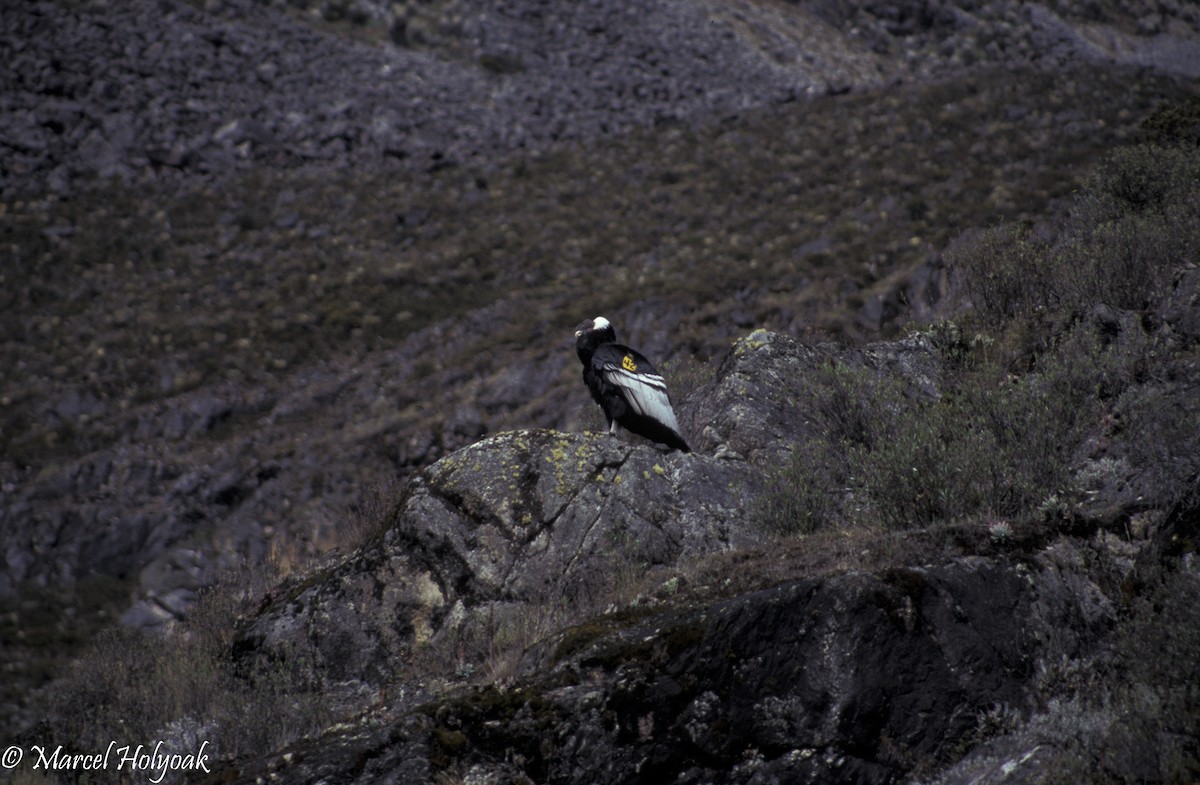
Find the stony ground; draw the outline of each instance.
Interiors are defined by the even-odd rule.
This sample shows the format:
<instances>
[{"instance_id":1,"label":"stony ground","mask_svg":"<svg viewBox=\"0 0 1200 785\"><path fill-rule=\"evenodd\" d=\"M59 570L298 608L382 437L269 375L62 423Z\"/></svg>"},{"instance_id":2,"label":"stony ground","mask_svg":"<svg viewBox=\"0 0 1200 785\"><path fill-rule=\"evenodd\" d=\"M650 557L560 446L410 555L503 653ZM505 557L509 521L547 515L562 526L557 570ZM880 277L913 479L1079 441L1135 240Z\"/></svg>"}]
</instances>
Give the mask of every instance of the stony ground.
<instances>
[{"instance_id":1,"label":"stony ground","mask_svg":"<svg viewBox=\"0 0 1200 785\"><path fill-rule=\"evenodd\" d=\"M224 564L244 558L294 565L354 540L344 523L371 489L384 489L450 451L507 427L581 428L598 424L578 386L568 330L582 318L604 311L630 340L672 372L686 419L688 390L706 380L732 339L757 326L851 342L891 332L901 318L932 314L946 289L942 254L963 232L1053 212L1095 154L1137 134L1137 123L1161 100L1183 95L1200 71L1200 20L1190 4L927 2L911 13L892 3L659 2L635 10L616 1L558 7L544 3L314 4L303 10L250 2L58 2L21 3L0 12L0 228L6 261L0 276L0 479L5 651L12 652L5 715L29 721L26 688L49 679L90 633L116 616L150 628L184 611Z\"/></svg>"}]
</instances>

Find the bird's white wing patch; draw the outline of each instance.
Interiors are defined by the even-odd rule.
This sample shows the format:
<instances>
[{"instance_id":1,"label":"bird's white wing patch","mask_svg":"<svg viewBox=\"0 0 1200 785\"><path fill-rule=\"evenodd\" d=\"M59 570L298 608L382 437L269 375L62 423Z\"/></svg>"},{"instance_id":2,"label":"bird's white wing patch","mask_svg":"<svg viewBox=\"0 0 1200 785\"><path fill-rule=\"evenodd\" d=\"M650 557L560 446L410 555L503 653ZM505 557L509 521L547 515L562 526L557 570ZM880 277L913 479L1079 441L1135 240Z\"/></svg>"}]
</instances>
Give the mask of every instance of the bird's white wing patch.
<instances>
[{"instance_id":1,"label":"bird's white wing patch","mask_svg":"<svg viewBox=\"0 0 1200 785\"><path fill-rule=\"evenodd\" d=\"M606 379L623 390L628 404L636 413L656 420L678 433L680 429L669 399L665 380L658 374L632 372L612 363L605 363L603 368Z\"/></svg>"}]
</instances>

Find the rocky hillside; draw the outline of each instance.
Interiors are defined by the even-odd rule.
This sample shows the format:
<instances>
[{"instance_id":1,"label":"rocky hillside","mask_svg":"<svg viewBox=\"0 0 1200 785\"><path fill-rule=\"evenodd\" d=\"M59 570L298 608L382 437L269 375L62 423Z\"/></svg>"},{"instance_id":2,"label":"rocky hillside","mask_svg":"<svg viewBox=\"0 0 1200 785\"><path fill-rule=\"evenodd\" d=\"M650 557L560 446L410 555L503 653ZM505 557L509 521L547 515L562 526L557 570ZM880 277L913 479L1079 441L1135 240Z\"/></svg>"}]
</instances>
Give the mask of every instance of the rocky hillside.
<instances>
[{"instance_id":1,"label":"rocky hillside","mask_svg":"<svg viewBox=\"0 0 1200 785\"><path fill-rule=\"evenodd\" d=\"M38 729L92 742L120 723L128 734L155 734L180 752L206 740L224 752L209 781L600 783L655 782L1046 782L1101 773L1089 781L1184 781L1197 771L1194 645L1200 642L1197 489L1166 508L1123 491L1146 480L1124 463L1117 483L1072 496L1066 511L1045 504L1040 515L977 518L899 529L879 525L883 507L860 495L872 525L857 524L852 513L802 536L770 528L770 500L801 475L780 472L838 400L811 392L815 380L834 369L872 385L880 383L936 412L963 379L950 365L946 336L931 332L858 350L810 347L764 330L737 342L712 381L695 394L708 422L693 454L667 453L604 435L526 429L501 433L450 454L413 478L362 546L240 602L226 588L208 597L165 647L138 648L136 634L110 636L55 697L76 709ZM1075 488L1122 452L1117 444L1076 467ZM146 691L121 689L127 673L156 673ZM230 601L244 603L233 626Z\"/></svg>"},{"instance_id":2,"label":"rocky hillside","mask_svg":"<svg viewBox=\"0 0 1200 785\"><path fill-rule=\"evenodd\" d=\"M556 142L606 139L642 127L706 124L812 97L957 75L965 68L1126 64L1190 78L1200 74L1197 10L1187 4L1171 2L1096 3L920 2L907 9L889 2L655 2L634 6L613 1L557 7L539 2L304 0L183 2L47 2L21 3L3 15L0 46L5 72L0 198L72 195L93 178L177 185L259 168L346 167L435 169L450 166L493 166L501 156L544 149Z\"/></svg>"},{"instance_id":3,"label":"rocky hillside","mask_svg":"<svg viewBox=\"0 0 1200 785\"><path fill-rule=\"evenodd\" d=\"M636 9L617 2L554 9L539 3L413 3L397 18L398 4L380 3L371 16L332 2L307 14L286 14L296 3L280 3L276 14L244 2L206 3L202 9L185 3L33 4L6 16L7 60L15 78L5 120L11 166L6 167L3 194L70 192L80 177L181 181L264 165L289 168L320 160L339 166L410 166L421 169L488 163L503 153L544 148L553 141L591 139L627 132L636 127L728 117L744 110L792 101L804 95L880 82L893 68L843 37L812 16L747 5L718 10L699 3L652 3ZM375 40L386 24L393 46ZM332 22L314 31L311 20Z\"/></svg>"},{"instance_id":4,"label":"rocky hillside","mask_svg":"<svg viewBox=\"0 0 1200 785\"><path fill-rule=\"evenodd\" d=\"M236 655L240 679L302 651L250 704L288 718L257 754L309 737L327 763L344 738L321 734L349 716L362 719L353 759L409 757L428 774L570 780L588 741L565 730L534 762L524 742L479 732L543 705L561 730L590 672L603 705L619 705L621 662L649 683L717 680L711 655L738 626L702 624L741 605L835 603L894 615L893 605L950 597L987 613L966 570L991 570L1002 585L1028 563L1032 577L1006 600L1025 626L978 633L1036 641L985 666L1016 671L980 691L961 683L934 730L967 750L979 710L1003 725L1052 714L1030 664L1104 651L1136 602L1175 608L1157 595L1113 593L1146 549L1171 550L1166 533L1186 524L1187 451L1097 453L1127 426L1169 443L1149 386L1187 419L1188 344L1157 345L1163 334L1192 335L1194 279L1160 276L1172 297L1131 299L1084 320L1170 361L1095 382L1112 400L1060 406L1034 424L1048 436L1011 490L976 482L950 500L916 489L905 507L849 491L862 476L912 490L884 465L934 448L877 411L855 425L803 400L842 400L847 378L821 376L825 362L898 380L879 400L940 402L937 375L969 355L970 335L848 349L962 308L948 264L986 228L1016 222L1050 238L1080 209L1073 195L1113 147L1147 138L1144 118L1187 95L1200 69L1200 16L1177 3L858 2L624 3L119 2L21 2L0 15L0 227L8 260L0 274L0 522L4 728L37 728L45 703L99 630L101 643L210 618L206 589L218 584L246 624L208 637ZM833 662L825 701L797 755L757 736L710 743L660 719L694 714L737 724L795 696L762 688L737 705L689 687L581 725L618 781L644 766L714 778L824 778L839 755L871 782L932 775L954 757L940 741L917 740L876 705L860 745L909 751L867 755L837 734L858 712ZM599 312L668 373L685 428L701 454L684 458L579 434L600 422L579 383L569 329ZM1051 497L1051 481L1094 494L1070 541L1005 528ZM596 672L588 652L625 650L654 628L671 639L652 658L616 653ZM1173 274L1192 259L1183 218L1157 253ZM1001 319L981 327L1027 371L1029 335L1013 337ZM925 664L938 623L906 629L892 642ZM165 717L145 731L246 727L214 716ZM398 746L367 754L361 740L410 728L425 757ZM1003 476L1017 450L996 431L981 475ZM1073 603L1087 606L1069 644L1040 641ZM838 431L891 434L888 449L856 436L849 451L823 439ZM551 691L526 711L506 691L516 682ZM1135 518L1145 535L1132 547L1105 539ZM465 704L431 716L486 682L487 712ZM225 747L238 772L279 763ZM866 628L861 618L829 634L849 647ZM963 411L939 409L944 444ZM985 389L950 399L1001 405ZM740 368L760 340L769 361ZM858 524L874 514L888 531L868 535ZM1122 383L1144 396L1117 408ZM980 705L991 688L1011 710ZM284 709L323 706L309 721ZM1056 594L1049 572L1078 587ZM770 661L749 639L744 659ZM1159 467L1136 479L1127 466Z\"/></svg>"}]
</instances>

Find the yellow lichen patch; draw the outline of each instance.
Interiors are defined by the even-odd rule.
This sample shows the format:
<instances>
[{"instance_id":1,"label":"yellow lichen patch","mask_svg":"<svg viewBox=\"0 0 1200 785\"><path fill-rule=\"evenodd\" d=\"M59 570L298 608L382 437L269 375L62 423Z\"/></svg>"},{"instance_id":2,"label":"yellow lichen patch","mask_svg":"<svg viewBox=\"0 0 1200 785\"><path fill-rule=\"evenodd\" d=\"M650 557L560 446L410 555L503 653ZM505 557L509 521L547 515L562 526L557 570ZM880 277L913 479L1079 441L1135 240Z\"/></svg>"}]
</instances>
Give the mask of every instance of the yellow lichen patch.
<instances>
[{"instance_id":1,"label":"yellow lichen patch","mask_svg":"<svg viewBox=\"0 0 1200 785\"><path fill-rule=\"evenodd\" d=\"M734 346L734 352L735 356L741 356L747 352L756 350L767 343L769 339L769 332L762 328L757 328L748 335L738 340Z\"/></svg>"},{"instance_id":2,"label":"yellow lichen patch","mask_svg":"<svg viewBox=\"0 0 1200 785\"><path fill-rule=\"evenodd\" d=\"M577 458L576 470L582 473L591 464L591 460L594 454L594 450L590 445L582 444L576 449L575 454Z\"/></svg>"},{"instance_id":3,"label":"yellow lichen patch","mask_svg":"<svg viewBox=\"0 0 1200 785\"><path fill-rule=\"evenodd\" d=\"M656 463L653 467L654 473L662 476L666 474L666 470L660 465Z\"/></svg>"},{"instance_id":4,"label":"yellow lichen patch","mask_svg":"<svg viewBox=\"0 0 1200 785\"><path fill-rule=\"evenodd\" d=\"M414 576L410 585L417 597L420 605L419 610L413 614L412 622L414 641L419 644L427 642L432 636L433 630L430 618L432 609L440 608L444 605L445 599L438 585L429 574L422 572Z\"/></svg>"},{"instance_id":5,"label":"yellow lichen patch","mask_svg":"<svg viewBox=\"0 0 1200 785\"><path fill-rule=\"evenodd\" d=\"M452 453L436 462L433 468L446 473L452 473L461 467L463 463L462 453Z\"/></svg>"},{"instance_id":6,"label":"yellow lichen patch","mask_svg":"<svg viewBox=\"0 0 1200 785\"><path fill-rule=\"evenodd\" d=\"M568 476L567 464L572 439L563 437L558 438L546 455L545 461L552 466L556 483L555 490L561 496L567 495L570 490L570 484ZM584 466L578 465L575 470L581 471ZM581 452L583 448L577 448L576 455Z\"/></svg>"}]
</instances>

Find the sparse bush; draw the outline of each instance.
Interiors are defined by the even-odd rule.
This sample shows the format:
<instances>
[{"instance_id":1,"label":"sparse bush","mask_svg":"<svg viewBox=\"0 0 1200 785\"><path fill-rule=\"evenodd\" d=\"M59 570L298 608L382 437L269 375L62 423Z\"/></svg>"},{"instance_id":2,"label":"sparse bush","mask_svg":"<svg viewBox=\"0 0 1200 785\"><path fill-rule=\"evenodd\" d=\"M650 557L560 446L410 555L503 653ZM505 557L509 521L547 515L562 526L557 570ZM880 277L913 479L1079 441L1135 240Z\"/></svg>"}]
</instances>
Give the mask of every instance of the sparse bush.
<instances>
[{"instance_id":1,"label":"sparse bush","mask_svg":"<svg viewBox=\"0 0 1200 785\"><path fill-rule=\"evenodd\" d=\"M1163 145L1177 144L1195 146L1200 146L1200 97L1192 96L1177 102L1170 102L1161 106L1142 122L1141 127L1151 142Z\"/></svg>"},{"instance_id":2,"label":"sparse bush","mask_svg":"<svg viewBox=\"0 0 1200 785\"><path fill-rule=\"evenodd\" d=\"M791 461L760 503L759 521L769 529L788 534L811 532L835 519L865 525L877 522L897 529L972 518L986 514L1008 518L1025 515L1067 483L1067 459L1094 413L1093 407L1080 405L1074 382L1065 368L1049 367L1038 373L1011 379L987 361L952 378L940 399L921 396L904 383L868 369L830 368L813 378L814 439L796 448Z\"/></svg>"},{"instance_id":3,"label":"sparse bush","mask_svg":"<svg viewBox=\"0 0 1200 785\"><path fill-rule=\"evenodd\" d=\"M1188 203L1200 187L1200 157L1195 150L1180 146L1136 145L1114 151L1084 181L1073 213L1078 221L1082 219L1084 228L1132 214L1153 213L1166 214L1180 207L1191 207Z\"/></svg>"},{"instance_id":4,"label":"sparse bush","mask_svg":"<svg viewBox=\"0 0 1200 785\"><path fill-rule=\"evenodd\" d=\"M840 459L833 454L831 441L816 439L807 444L796 445L790 461L768 480L767 488L757 500L754 515L760 526L773 534L788 536L809 534L823 527L834 519L845 491L838 486L837 478L841 475Z\"/></svg>"},{"instance_id":5,"label":"sparse bush","mask_svg":"<svg viewBox=\"0 0 1200 785\"><path fill-rule=\"evenodd\" d=\"M886 434L886 420L890 419L889 407L872 387L886 385L887 381L867 372L840 366L828 366L811 375L809 382L812 394L808 404L813 413L813 438L793 446L791 458L768 481L767 488L758 501L754 518L767 530L780 535L799 535L811 533L848 513L842 508L863 503L860 495L856 493L854 470L857 456L870 453Z\"/></svg>"},{"instance_id":6,"label":"sparse bush","mask_svg":"<svg viewBox=\"0 0 1200 785\"><path fill-rule=\"evenodd\" d=\"M1072 316L1078 317L1100 304L1123 310L1139 310L1148 307L1154 298L1160 296L1170 273L1180 262L1184 252L1177 241L1184 238L1181 234L1172 236L1169 225L1162 217L1153 215L1129 216L1099 223L1077 239L1067 242L1058 260L1060 276L1056 283L1058 298Z\"/></svg>"},{"instance_id":7,"label":"sparse bush","mask_svg":"<svg viewBox=\"0 0 1200 785\"><path fill-rule=\"evenodd\" d=\"M1147 310L1165 293L1170 276L1182 265L1194 261L1200 249L1200 151L1181 147L1137 146L1115 152L1087 178L1074 203L1070 220L1056 233L1009 226L992 229L952 255L954 272L984 326L1002 336L1017 363L1051 349L1074 325L1100 305L1122 310Z\"/></svg>"},{"instance_id":8,"label":"sparse bush","mask_svg":"<svg viewBox=\"0 0 1200 785\"><path fill-rule=\"evenodd\" d=\"M938 520L959 520L987 513L1007 517L1024 515L1041 500L1064 484L1068 453L1078 441L1080 420L1087 410L1073 411L1052 376L1036 375L1010 380L989 368L964 377L938 401L920 402L899 422L896 431L867 463L864 474L883 520L893 526L923 525Z\"/></svg>"},{"instance_id":9,"label":"sparse bush","mask_svg":"<svg viewBox=\"0 0 1200 785\"><path fill-rule=\"evenodd\" d=\"M326 700L298 675L308 669L302 661L278 662L250 673L237 669L231 650L234 622L257 592L246 592L250 584L224 583L206 591L189 616L168 633L150 633L120 626L111 627L97 636L66 678L55 685L51 696L57 736L71 739L78 749L101 749L111 740L139 743L164 741L166 749L184 754L196 752L199 741L208 741L213 760L276 749L326 725L330 719Z\"/></svg>"},{"instance_id":10,"label":"sparse bush","mask_svg":"<svg viewBox=\"0 0 1200 785\"><path fill-rule=\"evenodd\" d=\"M1046 239L1034 235L1028 227L1006 226L987 231L965 249L952 256L953 267L960 278L971 303L987 328L998 332L1016 320L1034 319L1057 305L1058 295L1051 279L1047 258L1051 253L1051 245Z\"/></svg>"}]
</instances>

